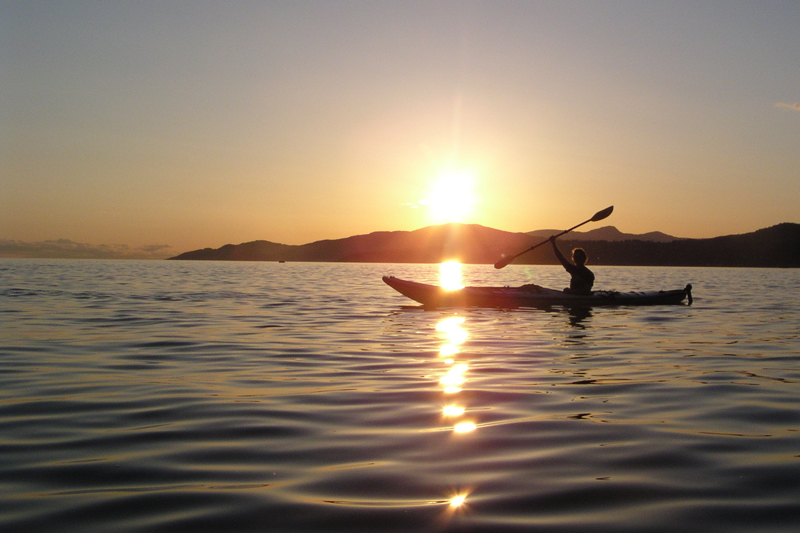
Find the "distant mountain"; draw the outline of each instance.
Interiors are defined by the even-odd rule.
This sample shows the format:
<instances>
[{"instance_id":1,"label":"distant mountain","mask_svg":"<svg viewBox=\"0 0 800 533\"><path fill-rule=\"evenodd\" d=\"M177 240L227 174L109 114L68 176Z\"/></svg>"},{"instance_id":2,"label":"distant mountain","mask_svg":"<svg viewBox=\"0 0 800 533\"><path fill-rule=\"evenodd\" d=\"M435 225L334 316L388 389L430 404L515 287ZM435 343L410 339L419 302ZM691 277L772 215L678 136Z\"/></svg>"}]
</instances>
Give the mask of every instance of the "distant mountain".
<instances>
[{"instance_id":1,"label":"distant mountain","mask_svg":"<svg viewBox=\"0 0 800 533\"><path fill-rule=\"evenodd\" d=\"M468 264L493 264L505 254L515 254L546 240L543 235L507 232L473 224L447 224L410 231L378 232L335 240L325 240L297 246L280 244L267 241L254 241L236 245L229 244L217 249L207 248L184 253L172 258L176 260L223 260L268 261L427 263L436 263L453 258ZM779 267L800 267L800 224L785 223L751 233L704 239L680 239L656 232L637 236L632 239L612 227L581 233L572 233L558 239L563 252L575 246L584 247L589 257L589 263L598 265ZM514 261L519 264L552 264L556 261L550 246L542 246Z\"/></svg>"},{"instance_id":2,"label":"distant mountain","mask_svg":"<svg viewBox=\"0 0 800 533\"><path fill-rule=\"evenodd\" d=\"M473 224L447 224L428 227L413 231L378 232L335 240L325 240L299 246L278 244L267 241L256 241L235 245L226 245L217 249L208 248L184 253L170 259L286 261L432 263L450 259L458 259L466 264L492 263L509 250L521 249L541 240L522 233L507 232Z\"/></svg>"},{"instance_id":3,"label":"distant mountain","mask_svg":"<svg viewBox=\"0 0 800 533\"><path fill-rule=\"evenodd\" d=\"M593 241L597 240L608 241L620 241L635 240L655 242L671 242L679 238L659 232L651 232L643 234L633 234L623 233L613 226L607 226L585 232L574 231L564 237L573 240ZM532 236L546 239L553 235L559 234L562 230L537 230L526 233Z\"/></svg>"},{"instance_id":4,"label":"distant mountain","mask_svg":"<svg viewBox=\"0 0 800 533\"><path fill-rule=\"evenodd\" d=\"M67 239L50 240L34 242L0 239L0 258L63 258L86 259L166 259L174 252L169 245L156 244L134 247L122 244L105 244L97 245L72 241Z\"/></svg>"},{"instance_id":5,"label":"distant mountain","mask_svg":"<svg viewBox=\"0 0 800 533\"><path fill-rule=\"evenodd\" d=\"M595 264L651 266L709 266L742 267L769 267L796 268L800 267L800 224L783 223L746 234L724 236L706 239L680 239L666 243L635 241L573 241L572 245L582 246Z\"/></svg>"}]
</instances>

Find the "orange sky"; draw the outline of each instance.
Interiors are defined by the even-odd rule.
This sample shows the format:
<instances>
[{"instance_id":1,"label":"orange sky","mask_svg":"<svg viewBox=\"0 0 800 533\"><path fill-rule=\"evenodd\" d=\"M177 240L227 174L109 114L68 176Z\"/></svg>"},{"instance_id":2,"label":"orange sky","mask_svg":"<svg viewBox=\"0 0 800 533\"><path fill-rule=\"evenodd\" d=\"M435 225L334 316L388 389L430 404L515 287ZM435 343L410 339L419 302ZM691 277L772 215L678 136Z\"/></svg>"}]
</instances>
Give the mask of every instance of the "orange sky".
<instances>
[{"instance_id":1,"label":"orange sky","mask_svg":"<svg viewBox=\"0 0 800 533\"><path fill-rule=\"evenodd\" d=\"M35 241L66 239L93 244L168 245L170 253L259 239L295 244L385 230L410 230L448 220L471 222L509 231L570 227L612 203L616 212L605 222L632 234L657 230L683 237L706 237L751 231L778 223L800 221L800 4L771 2L396 2L237 2L103 3L77 1L0 3L0 240Z\"/></svg>"}]
</instances>

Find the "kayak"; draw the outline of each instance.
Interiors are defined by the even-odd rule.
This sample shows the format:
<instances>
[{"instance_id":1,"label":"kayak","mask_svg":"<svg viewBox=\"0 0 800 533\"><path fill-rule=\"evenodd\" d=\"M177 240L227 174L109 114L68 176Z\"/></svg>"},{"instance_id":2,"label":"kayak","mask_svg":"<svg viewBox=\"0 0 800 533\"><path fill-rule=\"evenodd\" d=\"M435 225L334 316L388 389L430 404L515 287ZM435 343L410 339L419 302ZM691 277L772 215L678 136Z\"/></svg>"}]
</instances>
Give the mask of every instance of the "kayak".
<instances>
[{"instance_id":1,"label":"kayak","mask_svg":"<svg viewBox=\"0 0 800 533\"><path fill-rule=\"evenodd\" d=\"M446 290L438 286L399 279L393 276L383 276L383 281L403 295L428 307L487 307L491 308L548 307L555 305L569 307L585 307L619 305L654 305L677 304L688 298L688 305L692 303L691 284L682 289L639 292L595 291L589 294L581 295L529 284L518 287L466 287L455 290Z\"/></svg>"}]
</instances>

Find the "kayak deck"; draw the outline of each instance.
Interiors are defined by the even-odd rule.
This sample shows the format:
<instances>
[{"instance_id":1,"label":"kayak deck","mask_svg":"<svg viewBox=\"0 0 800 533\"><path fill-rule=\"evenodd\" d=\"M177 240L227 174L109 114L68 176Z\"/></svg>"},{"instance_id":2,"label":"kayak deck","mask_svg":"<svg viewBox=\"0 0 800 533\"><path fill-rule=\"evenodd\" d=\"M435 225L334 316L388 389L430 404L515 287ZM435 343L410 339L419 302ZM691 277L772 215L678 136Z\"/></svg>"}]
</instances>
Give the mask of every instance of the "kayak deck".
<instances>
[{"instance_id":1,"label":"kayak deck","mask_svg":"<svg viewBox=\"0 0 800 533\"><path fill-rule=\"evenodd\" d=\"M399 279L393 276L384 276L382 281L403 295L428 307L489 307L500 308L566 306L570 307L622 305L655 305L678 304L687 298L690 306L692 302L691 285L687 285L684 289L639 292L596 291L586 295L573 294L532 284L519 287L466 287L456 290L446 290L438 286Z\"/></svg>"}]
</instances>

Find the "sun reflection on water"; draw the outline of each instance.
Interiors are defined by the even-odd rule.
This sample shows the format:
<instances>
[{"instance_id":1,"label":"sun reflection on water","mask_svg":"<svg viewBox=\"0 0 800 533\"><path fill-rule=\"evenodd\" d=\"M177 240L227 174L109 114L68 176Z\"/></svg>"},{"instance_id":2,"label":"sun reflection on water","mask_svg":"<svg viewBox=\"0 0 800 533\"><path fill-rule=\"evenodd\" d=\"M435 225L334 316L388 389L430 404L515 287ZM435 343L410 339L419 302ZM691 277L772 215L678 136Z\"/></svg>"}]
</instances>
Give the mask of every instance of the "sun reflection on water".
<instances>
[{"instance_id":1,"label":"sun reflection on water","mask_svg":"<svg viewBox=\"0 0 800 533\"><path fill-rule=\"evenodd\" d=\"M444 407L443 412L444 416L452 417L456 417L460 416L465 413L465 408L461 406L451 404Z\"/></svg>"},{"instance_id":2,"label":"sun reflection on water","mask_svg":"<svg viewBox=\"0 0 800 533\"><path fill-rule=\"evenodd\" d=\"M449 370L440 380L440 383L447 388L448 387L458 387L463 384L467 380L464 376L466 369L462 369L458 367L464 367L467 365L456 365Z\"/></svg>"},{"instance_id":3,"label":"sun reflection on water","mask_svg":"<svg viewBox=\"0 0 800 533\"><path fill-rule=\"evenodd\" d=\"M459 494L450 499L450 506L453 507L459 507L464 504L467 495L465 494Z\"/></svg>"},{"instance_id":4,"label":"sun reflection on water","mask_svg":"<svg viewBox=\"0 0 800 533\"><path fill-rule=\"evenodd\" d=\"M436 330L442 338L443 343L440 348L440 356L445 358L444 362L447 368L444 374L440 377L439 382L443 388L443 392L447 395L454 395L460 393L467 379L466 375L469 369L469 364L465 362L457 362L456 357L461 353L461 347L466 341L469 335L464 326L466 319L462 316L455 315L443 318L436 324ZM455 418L461 417L467 411L463 405L450 404L443 408L443 416ZM478 427L472 422L464 421L457 421L453 427L454 433L465 433L473 431Z\"/></svg>"},{"instance_id":5,"label":"sun reflection on water","mask_svg":"<svg viewBox=\"0 0 800 533\"><path fill-rule=\"evenodd\" d=\"M461 289L464 287L462 279L462 265L459 261L452 260L441 262L439 275L441 287L448 291L452 291Z\"/></svg>"},{"instance_id":6,"label":"sun reflection on water","mask_svg":"<svg viewBox=\"0 0 800 533\"><path fill-rule=\"evenodd\" d=\"M455 396L462 392L462 388L467 381L467 375L470 369L469 361L464 356L461 349L468 339L469 335L466 325L466 317L457 315L452 315L441 318L436 325L435 330L441 341L439 352L440 361L444 366L444 372L439 378L439 383L442 387L443 393L450 399L442 405L442 422L451 429L453 435L459 436L477 431L478 425L467 416L468 408L460 401L456 400ZM460 490L448 497L447 517L452 518L467 511L466 499L468 494Z\"/></svg>"},{"instance_id":7,"label":"sun reflection on water","mask_svg":"<svg viewBox=\"0 0 800 533\"><path fill-rule=\"evenodd\" d=\"M453 316L442 319L436 326L436 330L443 335L444 341L439 351L441 357L452 358L460 352L460 345L464 343L468 336L467 332L462 326L465 320L464 317L457 316Z\"/></svg>"},{"instance_id":8,"label":"sun reflection on water","mask_svg":"<svg viewBox=\"0 0 800 533\"><path fill-rule=\"evenodd\" d=\"M455 425L453 429L457 433L468 433L477 430L477 425L473 422L467 421L463 421L465 422L460 422Z\"/></svg>"}]
</instances>

